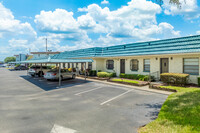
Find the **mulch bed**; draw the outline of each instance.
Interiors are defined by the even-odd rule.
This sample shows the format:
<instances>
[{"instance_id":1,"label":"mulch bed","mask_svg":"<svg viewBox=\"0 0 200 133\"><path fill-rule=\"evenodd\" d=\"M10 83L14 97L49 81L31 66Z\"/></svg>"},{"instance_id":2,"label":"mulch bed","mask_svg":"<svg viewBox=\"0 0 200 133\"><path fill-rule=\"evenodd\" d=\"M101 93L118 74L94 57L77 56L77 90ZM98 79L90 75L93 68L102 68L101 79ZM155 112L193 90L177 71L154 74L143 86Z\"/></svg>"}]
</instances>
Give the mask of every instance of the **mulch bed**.
<instances>
[{"instance_id":1,"label":"mulch bed","mask_svg":"<svg viewBox=\"0 0 200 133\"><path fill-rule=\"evenodd\" d=\"M110 78L100 78L96 76L85 76L87 77L85 78L91 79L102 80L108 80ZM86 77L83 75L78 75L78 77L80 77L84 78Z\"/></svg>"},{"instance_id":2,"label":"mulch bed","mask_svg":"<svg viewBox=\"0 0 200 133\"><path fill-rule=\"evenodd\" d=\"M154 89L167 91L174 92L178 92L175 90L167 88L162 88L164 87L161 88L160 86L165 86L167 84L155 84L151 83L149 86L149 88Z\"/></svg>"}]
</instances>

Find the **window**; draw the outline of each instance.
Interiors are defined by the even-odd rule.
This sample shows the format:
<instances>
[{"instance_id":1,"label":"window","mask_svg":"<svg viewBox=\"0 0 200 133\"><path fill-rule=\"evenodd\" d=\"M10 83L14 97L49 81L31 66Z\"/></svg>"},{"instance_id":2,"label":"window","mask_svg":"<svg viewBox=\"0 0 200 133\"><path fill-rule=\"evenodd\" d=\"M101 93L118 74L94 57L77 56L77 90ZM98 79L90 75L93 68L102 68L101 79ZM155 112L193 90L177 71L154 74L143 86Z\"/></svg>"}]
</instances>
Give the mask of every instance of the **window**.
<instances>
[{"instance_id":1,"label":"window","mask_svg":"<svg viewBox=\"0 0 200 133\"><path fill-rule=\"evenodd\" d=\"M114 61L112 60L107 60L106 64L106 68L109 69L114 69Z\"/></svg>"},{"instance_id":2,"label":"window","mask_svg":"<svg viewBox=\"0 0 200 133\"><path fill-rule=\"evenodd\" d=\"M72 68L74 68L74 63L72 63Z\"/></svg>"},{"instance_id":3,"label":"window","mask_svg":"<svg viewBox=\"0 0 200 133\"><path fill-rule=\"evenodd\" d=\"M70 63L68 63L68 68L70 68Z\"/></svg>"},{"instance_id":4,"label":"window","mask_svg":"<svg viewBox=\"0 0 200 133\"><path fill-rule=\"evenodd\" d=\"M144 72L150 72L150 59L144 59Z\"/></svg>"},{"instance_id":5,"label":"window","mask_svg":"<svg viewBox=\"0 0 200 133\"><path fill-rule=\"evenodd\" d=\"M88 62L88 69L92 70L92 62Z\"/></svg>"},{"instance_id":6,"label":"window","mask_svg":"<svg viewBox=\"0 0 200 133\"><path fill-rule=\"evenodd\" d=\"M136 59L132 59L130 62L130 69L133 71L138 71L138 62L140 62Z\"/></svg>"},{"instance_id":7,"label":"window","mask_svg":"<svg viewBox=\"0 0 200 133\"><path fill-rule=\"evenodd\" d=\"M76 68L78 68L78 63L76 63Z\"/></svg>"},{"instance_id":8,"label":"window","mask_svg":"<svg viewBox=\"0 0 200 133\"><path fill-rule=\"evenodd\" d=\"M197 58L184 58L183 61L183 73L185 73L193 75L199 75L199 59Z\"/></svg>"}]
</instances>

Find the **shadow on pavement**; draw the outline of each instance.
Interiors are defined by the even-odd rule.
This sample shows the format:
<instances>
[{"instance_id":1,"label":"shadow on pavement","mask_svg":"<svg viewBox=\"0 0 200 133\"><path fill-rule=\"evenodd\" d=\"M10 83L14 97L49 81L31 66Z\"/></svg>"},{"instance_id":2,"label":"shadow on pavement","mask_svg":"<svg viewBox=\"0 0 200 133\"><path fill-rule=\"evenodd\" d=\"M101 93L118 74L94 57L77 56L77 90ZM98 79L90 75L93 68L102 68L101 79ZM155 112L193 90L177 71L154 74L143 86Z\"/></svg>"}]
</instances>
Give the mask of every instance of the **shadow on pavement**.
<instances>
[{"instance_id":1,"label":"shadow on pavement","mask_svg":"<svg viewBox=\"0 0 200 133\"><path fill-rule=\"evenodd\" d=\"M33 84L46 91L52 91L50 90L60 89L66 87L70 87L78 85L88 83L93 81L89 81L80 79L66 79L61 82L61 87L58 87L58 80L56 81L57 80L53 81L47 81L46 79L37 77L25 76L19 76L21 77L27 81L28 81Z\"/></svg>"},{"instance_id":2,"label":"shadow on pavement","mask_svg":"<svg viewBox=\"0 0 200 133\"><path fill-rule=\"evenodd\" d=\"M137 106L145 106L145 108L146 108L153 109L147 113L149 114L144 115L147 117L150 117L151 120L155 120L158 116L159 113L162 106L162 104L160 103L148 104L150 103L146 103L142 104L137 104Z\"/></svg>"}]
</instances>

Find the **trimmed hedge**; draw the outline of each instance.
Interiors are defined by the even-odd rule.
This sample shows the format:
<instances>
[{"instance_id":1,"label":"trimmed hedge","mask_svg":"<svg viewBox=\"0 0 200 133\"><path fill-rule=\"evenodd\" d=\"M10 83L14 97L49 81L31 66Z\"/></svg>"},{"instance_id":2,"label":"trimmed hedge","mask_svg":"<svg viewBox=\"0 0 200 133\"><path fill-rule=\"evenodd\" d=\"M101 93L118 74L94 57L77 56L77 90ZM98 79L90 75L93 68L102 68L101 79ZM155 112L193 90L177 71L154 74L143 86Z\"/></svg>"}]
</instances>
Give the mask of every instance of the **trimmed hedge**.
<instances>
[{"instance_id":1,"label":"trimmed hedge","mask_svg":"<svg viewBox=\"0 0 200 133\"><path fill-rule=\"evenodd\" d=\"M160 76L162 82L169 84L179 85L183 86L181 85L186 85L188 83L189 75L190 74L176 73L162 73Z\"/></svg>"},{"instance_id":2,"label":"trimmed hedge","mask_svg":"<svg viewBox=\"0 0 200 133\"><path fill-rule=\"evenodd\" d=\"M112 77L116 77L116 73L104 72L99 72L98 71L97 76L103 78L110 77L108 78Z\"/></svg>"},{"instance_id":3,"label":"trimmed hedge","mask_svg":"<svg viewBox=\"0 0 200 133\"><path fill-rule=\"evenodd\" d=\"M200 86L200 77L197 78L198 82L198 86Z\"/></svg>"},{"instance_id":4,"label":"trimmed hedge","mask_svg":"<svg viewBox=\"0 0 200 133\"><path fill-rule=\"evenodd\" d=\"M120 78L134 79L136 80L147 81L149 80L149 75L145 75L135 74L122 74L124 73L120 74Z\"/></svg>"},{"instance_id":5,"label":"trimmed hedge","mask_svg":"<svg viewBox=\"0 0 200 133\"><path fill-rule=\"evenodd\" d=\"M97 75L97 71L95 70L89 70L89 76L96 76Z\"/></svg>"}]
</instances>

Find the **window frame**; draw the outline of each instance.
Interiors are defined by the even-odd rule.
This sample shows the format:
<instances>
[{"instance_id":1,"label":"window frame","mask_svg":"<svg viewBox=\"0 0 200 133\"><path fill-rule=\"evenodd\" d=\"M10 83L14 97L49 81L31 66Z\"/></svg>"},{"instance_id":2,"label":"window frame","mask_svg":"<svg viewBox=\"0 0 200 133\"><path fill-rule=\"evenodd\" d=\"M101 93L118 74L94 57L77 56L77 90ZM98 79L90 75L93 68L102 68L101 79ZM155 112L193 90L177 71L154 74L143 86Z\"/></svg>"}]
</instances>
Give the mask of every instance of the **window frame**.
<instances>
[{"instance_id":1,"label":"window frame","mask_svg":"<svg viewBox=\"0 0 200 133\"><path fill-rule=\"evenodd\" d=\"M92 70L92 62L88 62L88 69ZM91 68L90 69L90 67L91 67Z\"/></svg>"},{"instance_id":2,"label":"window frame","mask_svg":"<svg viewBox=\"0 0 200 133\"><path fill-rule=\"evenodd\" d=\"M199 75L199 58L197 57L192 57L188 58L183 58L183 73L189 74L192 75ZM197 74L193 73L189 73L185 72L185 65L186 67L184 59L185 60L186 59L198 59L198 65L197 69L198 67L198 74L196 73ZM189 65L192 66L197 66L197 65Z\"/></svg>"},{"instance_id":3,"label":"window frame","mask_svg":"<svg viewBox=\"0 0 200 133\"><path fill-rule=\"evenodd\" d=\"M107 60L106 63L106 68L109 70L113 70L114 69L114 60L110 59L111 60ZM109 64L111 61L113 64ZM112 67L109 66L113 65L112 66Z\"/></svg>"},{"instance_id":4,"label":"window frame","mask_svg":"<svg viewBox=\"0 0 200 133\"><path fill-rule=\"evenodd\" d=\"M139 60L137 59L131 59L130 62L130 70L133 71L138 71L139 69ZM133 65L133 61L137 61L137 69L134 70L133 67L134 63Z\"/></svg>"},{"instance_id":5,"label":"window frame","mask_svg":"<svg viewBox=\"0 0 200 133\"><path fill-rule=\"evenodd\" d=\"M143 72L150 72L150 69L151 65L150 67L151 62L150 64L150 59L143 59ZM145 66L148 65L149 65L149 70L145 70ZM149 64L145 64L145 60L149 60Z\"/></svg>"}]
</instances>

